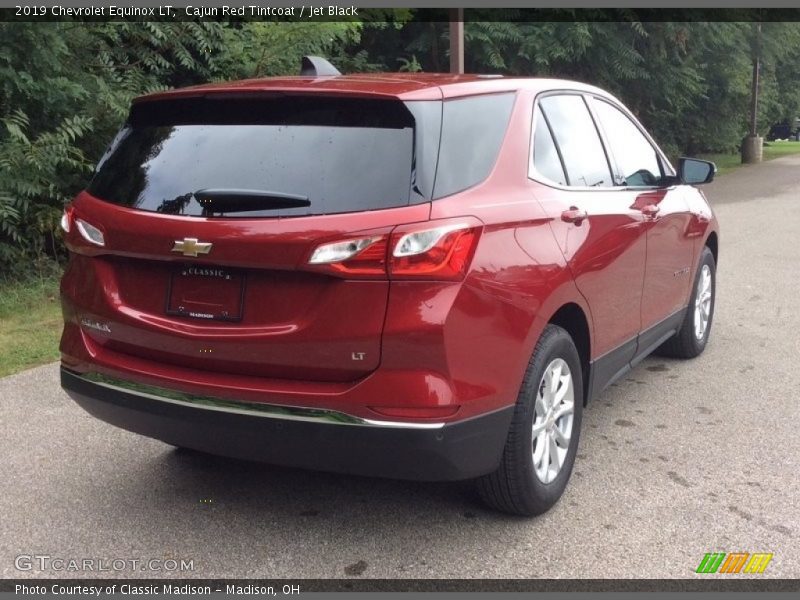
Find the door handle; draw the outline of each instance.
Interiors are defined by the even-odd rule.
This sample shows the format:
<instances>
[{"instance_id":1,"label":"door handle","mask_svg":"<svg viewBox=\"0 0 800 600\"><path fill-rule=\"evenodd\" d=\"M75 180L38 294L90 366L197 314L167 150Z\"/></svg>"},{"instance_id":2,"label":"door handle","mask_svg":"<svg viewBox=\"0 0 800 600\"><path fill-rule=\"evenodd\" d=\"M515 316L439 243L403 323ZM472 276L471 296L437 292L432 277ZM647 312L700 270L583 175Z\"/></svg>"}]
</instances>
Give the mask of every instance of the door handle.
<instances>
[{"instance_id":1,"label":"door handle","mask_svg":"<svg viewBox=\"0 0 800 600\"><path fill-rule=\"evenodd\" d=\"M660 210L659 206L652 204L650 204L643 207L641 211L645 217L650 218L655 218Z\"/></svg>"},{"instance_id":2,"label":"door handle","mask_svg":"<svg viewBox=\"0 0 800 600\"><path fill-rule=\"evenodd\" d=\"M579 226L585 218L589 217L587 212L588 211L572 206L567 210L566 210L561 213L561 217L562 221L569 223L573 223Z\"/></svg>"}]
</instances>

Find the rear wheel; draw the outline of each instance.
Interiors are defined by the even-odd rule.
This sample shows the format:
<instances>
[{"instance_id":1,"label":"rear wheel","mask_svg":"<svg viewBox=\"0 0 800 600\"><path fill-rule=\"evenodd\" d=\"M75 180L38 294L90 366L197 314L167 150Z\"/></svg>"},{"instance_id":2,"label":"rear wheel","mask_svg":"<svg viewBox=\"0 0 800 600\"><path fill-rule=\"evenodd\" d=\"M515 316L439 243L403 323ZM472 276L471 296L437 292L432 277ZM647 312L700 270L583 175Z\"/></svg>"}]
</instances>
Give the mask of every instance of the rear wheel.
<instances>
[{"instance_id":1,"label":"rear wheel","mask_svg":"<svg viewBox=\"0 0 800 600\"><path fill-rule=\"evenodd\" d=\"M665 342L656 352L661 355L678 358L693 358L699 356L704 350L709 337L714 313L716 282L715 275L715 262L713 254L708 247L704 247L693 287L691 300L682 324L676 335Z\"/></svg>"},{"instance_id":2,"label":"rear wheel","mask_svg":"<svg viewBox=\"0 0 800 600\"><path fill-rule=\"evenodd\" d=\"M492 507L508 513L531 516L546 512L559 500L567 484L572 470L579 438L583 405L582 371L578 352L569 334L557 325L547 325L530 360L517 401L514 415L500 466L496 471L477 480L478 490L483 500Z\"/></svg>"}]
</instances>

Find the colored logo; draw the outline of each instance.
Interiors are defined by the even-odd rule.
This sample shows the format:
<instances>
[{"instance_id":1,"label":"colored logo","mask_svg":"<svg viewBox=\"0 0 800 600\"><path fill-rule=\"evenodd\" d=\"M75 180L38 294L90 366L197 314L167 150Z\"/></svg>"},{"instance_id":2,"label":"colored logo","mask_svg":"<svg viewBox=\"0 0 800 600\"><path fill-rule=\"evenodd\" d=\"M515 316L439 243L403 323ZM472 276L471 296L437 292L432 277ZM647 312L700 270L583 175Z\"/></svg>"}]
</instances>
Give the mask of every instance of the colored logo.
<instances>
[{"instance_id":1,"label":"colored logo","mask_svg":"<svg viewBox=\"0 0 800 600\"><path fill-rule=\"evenodd\" d=\"M764 572L773 557L773 553L706 553L697 568L695 573L710 574L716 573L725 574L733 574L744 573L759 574Z\"/></svg>"}]
</instances>

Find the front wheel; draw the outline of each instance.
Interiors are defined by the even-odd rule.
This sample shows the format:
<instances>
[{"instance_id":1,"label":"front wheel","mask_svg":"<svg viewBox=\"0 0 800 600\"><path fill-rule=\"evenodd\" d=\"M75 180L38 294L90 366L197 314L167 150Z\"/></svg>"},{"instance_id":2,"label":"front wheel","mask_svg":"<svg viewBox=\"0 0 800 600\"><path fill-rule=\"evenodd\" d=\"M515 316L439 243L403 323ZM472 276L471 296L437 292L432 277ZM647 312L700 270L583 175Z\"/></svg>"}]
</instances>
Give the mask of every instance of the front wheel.
<instances>
[{"instance_id":1,"label":"front wheel","mask_svg":"<svg viewBox=\"0 0 800 600\"><path fill-rule=\"evenodd\" d=\"M500 466L496 471L477 480L478 490L484 502L501 511L526 516L538 515L550 509L561 497L571 474L580 433L583 405L583 391L581 362L573 341L565 330L555 325L547 325L530 360L516 404L515 411Z\"/></svg>"},{"instance_id":2,"label":"front wheel","mask_svg":"<svg viewBox=\"0 0 800 600\"><path fill-rule=\"evenodd\" d=\"M716 267L713 254L708 247L704 247L692 290L692 296L681 327L675 335L664 343L656 352L661 355L677 358L693 358L699 356L704 350L708 341L714 314L716 283Z\"/></svg>"}]
</instances>

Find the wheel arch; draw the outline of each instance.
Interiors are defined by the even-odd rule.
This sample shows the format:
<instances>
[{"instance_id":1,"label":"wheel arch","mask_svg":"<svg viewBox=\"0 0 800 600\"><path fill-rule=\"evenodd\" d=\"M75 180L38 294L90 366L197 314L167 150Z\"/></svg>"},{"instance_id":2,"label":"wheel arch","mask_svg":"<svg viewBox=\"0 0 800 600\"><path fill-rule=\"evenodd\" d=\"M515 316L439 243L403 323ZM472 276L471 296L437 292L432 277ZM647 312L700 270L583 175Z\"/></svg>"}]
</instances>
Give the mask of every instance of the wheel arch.
<instances>
[{"instance_id":1,"label":"wheel arch","mask_svg":"<svg viewBox=\"0 0 800 600\"><path fill-rule=\"evenodd\" d=\"M591 363L591 330L589 320L583 308L575 302L568 302L557 309L548 320L548 324L556 325L567 331L575 344L581 361L584 403L588 401Z\"/></svg>"},{"instance_id":2,"label":"wheel arch","mask_svg":"<svg viewBox=\"0 0 800 600\"><path fill-rule=\"evenodd\" d=\"M716 231L711 231L707 237L705 241L704 246L709 248L714 258L715 264L718 264L718 235Z\"/></svg>"}]
</instances>

